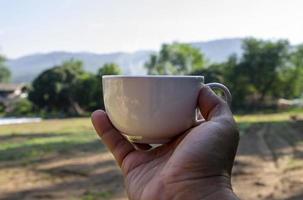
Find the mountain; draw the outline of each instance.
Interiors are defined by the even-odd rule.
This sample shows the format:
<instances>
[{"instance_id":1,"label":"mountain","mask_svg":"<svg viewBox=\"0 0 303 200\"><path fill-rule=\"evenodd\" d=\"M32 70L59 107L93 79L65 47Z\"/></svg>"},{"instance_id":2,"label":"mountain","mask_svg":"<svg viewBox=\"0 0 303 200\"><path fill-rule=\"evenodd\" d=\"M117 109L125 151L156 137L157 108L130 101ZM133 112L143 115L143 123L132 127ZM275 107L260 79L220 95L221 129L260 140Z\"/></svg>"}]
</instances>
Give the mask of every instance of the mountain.
<instances>
[{"instance_id":1,"label":"mountain","mask_svg":"<svg viewBox=\"0 0 303 200\"><path fill-rule=\"evenodd\" d=\"M222 62L226 60L231 54L237 54L239 57L242 53L242 43L243 39L237 38L233 38L235 39L226 39L214 40L206 42L197 42L189 43L194 47L200 49L211 62Z\"/></svg>"},{"instance_id":2,"label":"mountain","mask_svg":"<svg viewBox=\"0 0 303 200\"><path fill-rule=\"evenodd\" d=\"M40 73L45 70L61 63L65 60L72 59L72 58L82 60L84 64L85 69L91 72L96 72L98 68L102 66L104 63L113 62L117 63L122 69L124 74L135 75L141 75L145 74L144 64L148 59L151 54L156 52L147 50L143 50L132 53L123 53L123 52L104 54L100 54L85 52L74 53L66 52L54 52L42 54L34 54L14 59L9 59L6 64L10 69L13 75L13 82L30 82ZM188 43L201 50L211 62L223 62L230 55L234 53L239 55L242 53L241 46L242 39L238 38L232 39L225 39L201 42Z\"/></svg>"},{"instance_id":3,"label":"mountain","mask_svg":"<svg viewBox=\"0 0 303 200\"><path fill-rule=\"evenodd\" d=\"M29 82L33 80L38 74L47 69L60 64L65 60L74 59L78 59L83 61L85 69L91 72L96 73L98 68L100 68L103 64L111 62L115 62L122 67L123 73L128 74L145 74L144 63L152 52L153 51L139 51L132 53L122 53L100 54L91 53L83 52L79 53L59 52L55 52L43 54L36 54L30 55L15 59L8 60L6 64L10 69L13 75L13 82Z\"/></svg>"}]
</instances>

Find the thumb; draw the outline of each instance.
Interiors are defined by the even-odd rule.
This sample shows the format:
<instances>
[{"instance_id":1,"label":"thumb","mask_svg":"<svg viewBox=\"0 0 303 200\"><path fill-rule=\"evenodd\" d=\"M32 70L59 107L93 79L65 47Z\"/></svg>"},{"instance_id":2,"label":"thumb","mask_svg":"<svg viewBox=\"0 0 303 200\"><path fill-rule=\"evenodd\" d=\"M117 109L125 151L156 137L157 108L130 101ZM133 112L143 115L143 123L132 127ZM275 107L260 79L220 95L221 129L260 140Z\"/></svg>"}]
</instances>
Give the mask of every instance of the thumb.
<instances>
[{"instance_id":1,"label":"thumb","mask_svg":"<svg viewBox=\"0 0 303 200\"><path fill-rule=\"evenodd\" d=\"M209 87L205 85L201 89L199 94L199 98L198 103L200 111L203 117L206 121L215 120L218 118L225 117L231 117L232 119L232 114L228 105L225 101L214 93Z\"/></svg>"}]
</instances>

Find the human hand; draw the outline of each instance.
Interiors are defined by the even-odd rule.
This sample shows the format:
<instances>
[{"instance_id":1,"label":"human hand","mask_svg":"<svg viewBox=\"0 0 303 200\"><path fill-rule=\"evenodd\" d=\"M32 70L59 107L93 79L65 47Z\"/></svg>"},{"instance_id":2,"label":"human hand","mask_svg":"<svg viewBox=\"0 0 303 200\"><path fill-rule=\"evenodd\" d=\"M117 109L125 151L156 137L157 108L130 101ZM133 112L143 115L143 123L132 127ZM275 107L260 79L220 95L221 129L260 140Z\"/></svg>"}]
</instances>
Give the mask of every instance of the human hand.
<instances>
[{"instance_id":1,"label":"human hand","mask_svg":"<svg viewBox=\"0 0 303 200\"><path fill-rule=\"evenodd\" d=\"M187 131L168 143L148 151L138 150L113 127L105 112L100 110L96 111L92 114L92 122L98 134L114 156L120 167L124 176L126 189L129 199L137 200L142 199L146 200L163 199L205 199L209 200L218 199L237 199L236 195L233 193L230 181L231 177L231 172L238 144L239 136L237 128L231 112L227 104L222 99L217 96L206 86L200 90L198 105L205 122ZM141 144L137 147L147 150L151 147L147 144Z\"/></svg>"}]
</instances>

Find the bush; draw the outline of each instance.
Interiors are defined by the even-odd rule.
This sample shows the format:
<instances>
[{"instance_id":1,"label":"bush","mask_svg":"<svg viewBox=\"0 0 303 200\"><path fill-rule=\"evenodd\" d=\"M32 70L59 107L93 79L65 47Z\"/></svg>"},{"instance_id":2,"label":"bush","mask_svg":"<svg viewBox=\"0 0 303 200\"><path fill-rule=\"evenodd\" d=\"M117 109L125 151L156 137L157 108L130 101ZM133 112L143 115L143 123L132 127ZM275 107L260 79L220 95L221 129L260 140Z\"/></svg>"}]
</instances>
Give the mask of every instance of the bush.
<instances>
[{"instance_id":1,"label":"bush","mask_svg":"<svg viewBox=\"0 0 303 200\"><path fill-rule=\"evenodd\" d=\"M10 116L21 116L28 115L32 114L33 109L33 105L32 102L27 99L19 99L15 101L10 105L10 108L6 114Z\"/></svg>"},{"instance_id":2,"label":"bush","mask_svg":"<svg viewBox=\"0 0 303 200\"><path fill-rule=\"evenodd\" d=\"M0 103L0 114L5 112L5 108L4 104Z\"/></svg>"}]
</instances>

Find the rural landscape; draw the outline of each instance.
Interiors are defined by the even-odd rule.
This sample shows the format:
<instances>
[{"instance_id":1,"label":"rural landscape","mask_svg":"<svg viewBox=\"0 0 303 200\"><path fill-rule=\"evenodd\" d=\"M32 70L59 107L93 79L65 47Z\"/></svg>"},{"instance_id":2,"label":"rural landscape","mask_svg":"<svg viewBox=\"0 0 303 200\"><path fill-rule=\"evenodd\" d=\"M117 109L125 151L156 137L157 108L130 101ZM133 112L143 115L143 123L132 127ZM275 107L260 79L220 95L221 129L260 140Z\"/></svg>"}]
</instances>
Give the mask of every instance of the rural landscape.
<instances>
[{"instance_id":1,"label":"rural landscape","mask_svg":"<svg viewBox=\"0 0 303 200\"><path fill-rule=\"evenodd\" d=\"M103 108L101 89L102 85L100 79L102 75L115 74L122 74L121 67L114 63L104 64L98 71L96 75L84 70L81 61L72 59L63 62L62 64L46 70L36 77L31 84L24 85L26 96L16 96L3 106L2 116L17 116L40 117L43 121L30 123L5 125L0 126L0 178L0 199L79 199L83 200L106 199L127 199L123 184L123 178L113 158L100 141L95 133L88 116L94 109ZM207 63L201 51L187 44L176 43L163 45L161 50L156 54L152 54L145 64L147 74L205 74L208 81L217 81L226 83L233 93L232 109L239 127L241 138L233 172L233 180L234 189L241 199L272 199L279 200L286 199L293 200L303 198L303 163L302 159L303 151L303 112L301 96L303 89L303 64L302 47L298 46L295 51L290 50L287 41L272 42L250 38L243 41L243 53L241 59L232 54L226 62L211 64ZM7 76L2 75L2 85L9 84L9 70L3 61L1 66L7 70ZM86 93L85 97L79 95Z\"/></svg>"},{"instance_id":2,"label":"rural landscape","mask_svg":"<svg viewBox=\"0 0 303 200\"><path fill-rule=\"evenodd\" d=\"M108 1L56 0L42 3L36 0L29 0L25 2L0 1L0 20L0 34L0 200L128 200L124 184L123 176L114 158L98 136L91 122L91 113L98 109L105 109L103 98L102 77L106 75L151 75L205 76L205 83L218 82L227 86L233 95L230 107L236 121L240 135L240 140L232 172L232 185L236 195L242 200L303 200L303 34L300 25L302 3L296 0L289 4L272 0L260 1L243 1L233 0L227 3L191 0L185 1L161 1L155 0L149 3L141 1ZM219 97L223 94L214 90Z\"/></svg>"},{"instance_id":3,"label":"rural landscape","mask_svg":"<svg viewBox=\"0 0 303 200\"><path fill-rule=\"evenodd\" d=\"M51 120L45 120L39 123L0 126L1 147L0 152L0 199L74 199L87 200L118 199L123 200L127 199L123 184L123 177L112 156L97 137L88 118L72 118L74 119ZM233 172L233 183L235 191L241 199L253 200L257 199L266 200L299 200L303 198L303 183L302 179L303 171L303 163L302 159L303 151L303 112L291 111L277 114L261 114L236 116L240 130L241 138Z\"/></svg>"}]
</instances>

